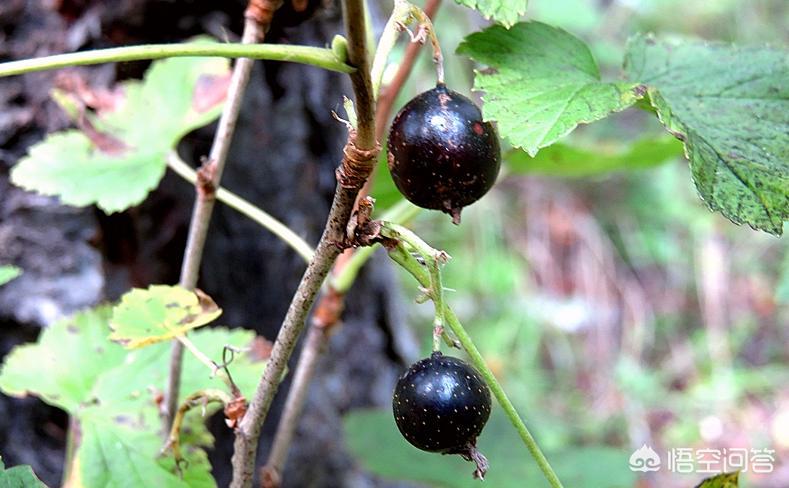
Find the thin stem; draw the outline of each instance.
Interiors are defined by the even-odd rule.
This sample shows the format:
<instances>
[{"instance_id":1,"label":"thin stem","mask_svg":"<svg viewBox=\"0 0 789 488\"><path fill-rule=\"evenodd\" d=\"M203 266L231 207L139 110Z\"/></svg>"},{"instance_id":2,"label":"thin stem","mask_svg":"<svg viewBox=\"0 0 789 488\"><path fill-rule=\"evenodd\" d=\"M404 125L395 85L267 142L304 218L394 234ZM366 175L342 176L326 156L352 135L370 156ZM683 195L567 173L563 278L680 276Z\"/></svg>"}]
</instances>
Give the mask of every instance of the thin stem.
<instances>
[{"instance_id":1,"label":"thin stem","mask_svg":"<svg viewBox=\"0 0 789 488\"><path fill-rule=\"evenodd\" d=\"M377 99L382 80L388 57L394 47L399 36L411 15L410 12L412 6L407 1L401 0L395 0L393 10L381 34L375 54L371 70L371 75L374 95Z\"/></svg>"},{"instance_id":2,"label":"thin stem","mask_svg":"<svg viewBox=\"0 0 789 488\"><path fill-rule=\"evenodd\" d=\"M191 218L188 237L182 264L179 285L190 290L196 287L205 243L215 200L215 189L219 185L240 110L244 91L248 83L254 60L249 58L239 58L236 63L233 71L226 101L214 138L207 165L203 168L206 172L207 181L205 185L196 185L196 198ZM178 341L173 341L172 345L165 402L166 410L166 425L171 427L177 405L179 395L183 354L183 344ZM242 43L252 45L262 40L266 28L253 19L248 17L245 21Z\"/></svg>"},{"instance_id":3,"label":"thin stem","mask_svg":"<svg viewBox=\"0 0 789 488\"><path fill-rule=\"evenodd\" d=\"M15 75L74 66L92 65L105 63L144 60L152 60L173 57L216 57L275 60L305 64L343 73L350 73L355 70L341 59L330 49L306 46L232 43L179 43L175 44L154 44L111 48L68 53L29 59L0 63L0 77Z\"/></svg>"},{"instance_id":4,"label":"thin stem","mask_svg":"<svg viewBox=\"0 0 789 488\"><path fill-rule=\"evenodd\" d=\"M324 280L340 251L338 244L344 242L346 228L357 195L361 186L345 186L338 184L325 228L312 260L309 264L295 293L279 332L266 367L247 411L237 427L233 459L233 488L246 488L251 486L254 475L254 467L261 427L267 415L288 361L294 349L296 342L304 327L307 315ZM350 136L347 149L367 152L374 151L377 146L374 123L374 105L367 52L364 4L363 0L345 0L343 4L348 43L348 63L358 69L351 76L355 99L355 109L358 126L355 133ZM358 176L363 176L362 181L369 175L369 169L354 168Z\"/></svg>"},{"instance_id":5,"label":"thin stem","mask_svg":"<svg viewBox=\"0 0 789 488\"><path fill-rule=\"evenodd\" d=\"M401 89L410 75L418 55L422 46L417 43L408 43L404 57L395 75L389 84L380 93L376 93L377 97L376 127L378 131L378 139L383 137L387 123L392 111L395 100ZM441 0L427 0L424 8L424 12L429 18L433 18L441 4Z\"/></svg>"},{"instance_id":6,"label":"thin stem","mask_svg":"<svg viewBox=\"0 0 789 488\"><path fill-rule=\"evenodd\" d=\"M440 270L440 263L438 259L432 259L429 264L430 278L430 292L435 308L433 339L433 351L439 351L442 337L444 336L443 323L444 325L444 311L443 288Z\"/></svg>"},{"instance_id":7,"label":"thin stem","mask_svg":"<svg viewBox=\"0 0 789 488\"><path fill-rule=\"evenodd\" d=\"M288 450L294 436L296 427L301 416L309 388L297 388L296 385L308 385L310 380L313 376L330 332L326 327L318 327L313 325L310 329L301 352L293 377L291 389L287 398L267 462L263 470L263 488L275 487L279 486L281 481L281 471L287 457Z\"/></svg>"},{"instance_id":8,"label":"thin stem","mask_svg":"<svg viewBox=\"0 0 789 488\"><path fill-rule=\"evenodd\" d=\"M61 486L69 486L71 477L74 469L74 458L79 441L80 433L80 425L76 415L69 415L64 460L64 467Z\"/></svg>"},{"instance_id":9,"label":"thin stem","mask_svg":"<svg viewBox=\"0 0 789 488\"><path fill-rule=\"evenodd\" d=\"M314 251L308 243L284 224L260 208L221 186L216 189L216 199L254 221L278 237L295 251L308 263L312 258ZM169 168L188 182L196 185L197 179L197 172L190 167L174 152L169 154L167 163Z\"/></svg>"},{"instance_id":10,"label":"thin stem","mask_svg":"<svg viewBox=\"0 0 789 488\"><path fill-rule=\"evenodd\" d=\"M427 5L426 10L431 6L433 11L429 13L405 0L395 0L393 11L384 28L376 52L371 74L374 95L377 99L388 57L395 45L400 33L412 22L416 21L417 25L416 34L411 34L411 40L417 47L424 42L424 36L429 37L433 50L433 57L436 67L437 84L444 84L444 74L443 57L438 38L435 32L431 19L437 5Z\"/></svg>"},{"instance_id":11,"label":"thin stem","mask_svg":"<svg viewBox=\"0 0 789 488\"><path fill-rule=\"evenodd\" d=\"M186 413L191 409L197 406L204 406L210 403L220 403L226 405L232 402L232 398L224 391L212 389L208 389L195 392L186 397L176 412L168 435L168 439L165 448L171 450L178 466L183 459L180 448L180 432Z\"/></svg>"},{"instance_id":12,"label":"thin stem","mask_svg":"<svg viewBox=\"0 0 789 488\"><path fill-rule=\"evenodd\" d=\"M430 39L433 50L433 59L436 66L437 83L442 84L444 83L444 72L443 57L439 41L434 29L430 16L426 15L426 12L418 8L414 7L412 13L422 27L427 29L427 35Z\"/></svg>"},{"instance_id":13,"label":"thin stem","mask_svg":"<svg viewBox=\"0 0 789 488\"><path fill-rule=\"evenodd\" d=\"M449 306L444 305L444 316L448 325L466 351L472 363L481 374L510 421L516 429L527 448L550 484L554 488L563 488L561 483L530 432L512 404L502 387L456 316ZM429 274L401 243L389 252L390 257L413 276L424 287L430 286L430 279ZM415 247L421 247L417 242Z\"/></svg>"}]
</instances>

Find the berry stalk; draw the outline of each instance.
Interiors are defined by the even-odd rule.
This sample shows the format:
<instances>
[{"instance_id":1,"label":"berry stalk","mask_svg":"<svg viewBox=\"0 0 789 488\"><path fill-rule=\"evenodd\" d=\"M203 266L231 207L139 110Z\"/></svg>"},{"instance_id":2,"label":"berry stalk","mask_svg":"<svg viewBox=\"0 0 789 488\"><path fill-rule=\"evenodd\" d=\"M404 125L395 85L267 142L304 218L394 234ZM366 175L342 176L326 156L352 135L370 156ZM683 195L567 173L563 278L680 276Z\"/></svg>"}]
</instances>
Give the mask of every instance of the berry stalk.
<instances>
[{"instance_id":1,"label":"berry stalk","mask_svg":"<svg viewBox=\"0 0 789 488\"><path fill-rule=\"evenodd\" d=\"M563 488L563 486L522 419L493 373L487 365L484 359L457 317L449 306L444 305L444 316L446 323L455 335L469 356L472 363L484 378L494 396L515 428L552 488ZM402 241L389 250L389 257L407 271L424 287L430 286L430 277L424 266L407 250ZM414 234L410 233L400 234L398 240L402 240L418 251L426 261L431 259L437 252ZM428 247L428 252L423 254L419 251L424 249ZM416 241L412 242L411 236L416 237Z\"/></svg>"},{"instance_id":2,"label":"berry stalk","mask_svg":"<svg viewBox=\"0 0 789 488\"><path fill-rule=\"evenodd\" d=\"M439 42L429 15L425 11L405 0L395 0L394 8L390 17L385 26L376 51L371 71L374 95L377 99L379 93L387 60L401 32L407 29L409 24L417 22L417 29L415 34L409 31L411 42L423 44L425 40L429 37L433 51L433 59L436 66L437 83L444 84L444 75L443 56Z\"/></svg>"}]
</instances>

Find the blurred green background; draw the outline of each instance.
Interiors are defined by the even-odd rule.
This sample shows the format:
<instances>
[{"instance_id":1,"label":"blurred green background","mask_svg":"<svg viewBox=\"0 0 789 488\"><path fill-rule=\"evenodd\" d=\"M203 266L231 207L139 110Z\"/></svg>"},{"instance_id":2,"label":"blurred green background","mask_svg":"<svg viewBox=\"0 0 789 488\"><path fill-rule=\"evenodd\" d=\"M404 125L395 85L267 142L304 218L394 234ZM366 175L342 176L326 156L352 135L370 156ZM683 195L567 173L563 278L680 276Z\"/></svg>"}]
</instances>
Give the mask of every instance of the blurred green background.
<instances>
[{"instance_id":1,"label":"blurred green background","mask_svg":"<svg viewBox=\"0 0 789 488\"><path fill-rule=\"evenodd\" d=\"M445 268L446 296L569 487L643 486L650 487L693 486L709 474L672 474L665 466L667 449L774 448L775 466L771 474L744 473L742 487L788 487L789 483L789 242L734 224L708 210L695 192L679 143L668 139L653 114L632 108L593 125L580 127L557 147L543 150L534 162L524 155L509 159L493 192L463 212L463 226L453 226L446 215L424 211L413 225L421 237L454 257ZM588 42L607 79L619 78L626 39L636 31L744 43L786 45L789 38L789 2L782 0L735 1L621 0L531 0L526 17L559 26ZM467 486L458 480L458 470L471 471L462 461L416 451L397 435L390 412L366 412L350 415L347 424L348 441L363 466L387 477L419 481L431 486ZM548 486L504 419L495 416L479 441L491 459L490 487ZM447 60L447 82L461 92L470 93L474 65L452 53L464 35L485 26L485 22L470 11L444 1L435 22ZM664 460L662 471L638 478L627 466L629 455L644 443L654 448ZM430 351L432 304L408 306L410 326L420 339L424 356ZM417 69L401 93L397 107L435 82L429 55L422 53ZM373 195L384 208L396 195L386 170L380 167ZM578 152L567 166L557 165L547 156L558 150ZM409 298L418 294L412 278L402 273L403 288ZM389 436L373 450L365 433ZM611 154L628 169L606 172Z\"/></svg>"}]
</instances>

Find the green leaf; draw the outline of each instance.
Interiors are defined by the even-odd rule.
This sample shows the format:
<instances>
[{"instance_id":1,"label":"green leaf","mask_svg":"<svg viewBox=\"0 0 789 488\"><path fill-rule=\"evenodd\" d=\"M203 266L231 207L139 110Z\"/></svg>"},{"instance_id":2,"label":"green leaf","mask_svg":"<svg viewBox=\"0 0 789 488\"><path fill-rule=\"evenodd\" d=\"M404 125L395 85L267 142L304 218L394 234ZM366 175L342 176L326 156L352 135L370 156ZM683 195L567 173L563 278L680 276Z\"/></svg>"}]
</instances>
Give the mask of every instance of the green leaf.
<instances>
[{"instance_id":1,"label":"green leaf","mask_svg":"<svg viewBox=\"0 0 789 488\"><path fill-rule=\"evenodd\" d=\"M509 28L518 21L519 17L525 13L527 5L527 0L455 0L459 4L474 9L480 12L485 19L493 20Z\"/></svg>"},{"instance_id":2,"label":"green leaf","mask_svg":"<svg viewBox=\"0 0 789 488\"><path fill-rule=\"evenodd\" d=\"M38 479L30 466L26 465L15 466L11 468L6 469L2 459L0 456L0 488L47 488L45 484Z\"/></svg>"},{"instance_id":3,"label":"green leaf","mask_svg":"<svg viewBox=\"0 0 789 488\"><path fill-rule=\"evenodd\" d=\"M506 162L512 170L518 173L533 173L564 177L588 177L618 171L643 169L656 166L683 155L682 144L674 138L669 136L657 138L645 138L624 146L616 143L598 144L594 147L580 147L561 143L557 143L543 150L533 158L520 150L512 150L504 156Z\"/></svg>"},{"instance_id":4,"label":"green leaf","mask_svg":"<svg viewBox=\"0 0 789 488\"><path fill-rule=\"evenodd\" d=\"M92 393L108 407L116 411L131 411L141 400L153 404L153 392L164 392L167 381L170 347L169 343L160 343L146 348L133 350L128 353L122 366L106 372L98 381ZM214 327L197 330L188 337L198 349L218 363L221 363L223 348L227 345L240 349L250 348L255 338L255 334L249 330ZM196 391L211 388L219 388L229 392L220 379L212 376L207 367L187 352L184 357L182 372L181 399ZM237 353L229 368L233 379L246 398L252 398L255 388L266 363L246 353Z\"/></svg>"},{"instance_id":5,"label":"green leaf","mask_svg":"<svg viewBox=\"0 0 789 488\"><path fill-rule=\"evenodd\" d=\"M22 274L22 270L16 266L8 265L0 266L0 286L14 279Z\"/></svg>"},{"instance_id":6,"label":"green leaf","mask_svg":"<svg viewBox=\"0 0 789 488\"><path fill-rule=\"evenodd\" d=\"M738 480L739 472L734 472L732 473L723 473L706 479L694 488L737 488L739 484Z\"/></svg>"},{"instance_id":7,"label":"green leaf","mask_svg":"<svg viewBox=\"0 0 789 488\"><path fill-rule=\"evenodd\" d=\"M113 330L110 339L118 342L129 348L141 347L168 340L211 322L221 314L221 310L211 298L199 290L190 291L178 286L153 285L146 289L135 289L123 295L119 304L114 308L110 326Z\"/></svg>"},{"instance_id":8,"label":"green leaf","mask_svg":"<svg viewBox=\"0 0 789 488\"><path fill-rule=\"evenodd\" d=\"M0 388L6 394L20 396L33 393L51 404L67 410L79 424L81 441L76 455L77 467L73 470L74 486L161 486L209 488L215 486L204 451L199 448L212 440L199 416L199 409L187 414L181 446L189 462L181 480L177 477L172 456L160 456L162 423L158 403L167 383L170 348L169 343L159 343L146 348L129 351L109 339L110 307L101 308L84 312L44 330L37 343L17 347L7 356L0 375ZM229 366L233 379L246 397L251 398L265 364L255 353L258 349L254 332L241 329L205 328L189 335L196 348L220 363L225 345L240 349L251 349L252 353L237 353ZM228 390L227 386L190 353L183 360L181 399L194 392L211 388ZM205 414L210 415L219 408L211 404Z\"/></svg>"},{"instance_id":9,"label":"green leaf","mask_svg":"<svg viewBox=\"0 0 789 488\"><path fill-rule=\"evenodd\" d=\"M122 347L109 341L107 337L110 307L100 307L77 314L53 325L43 331L37 343L15 347L5 359L0 376L0 388L7 395L17 396L36 395L48 403L73 413L84 403L91 401L91 391L98 378L105 372L122 363L126 354Z\"/></svg>"},{"instance_id":10,"label":"green leaf","mask_svg":"<svg viewBox=\"0 0 789 488\"><path fill-rule=\"evenodd\" d=\"M81 421L81 443L75 454L75 467L72 482L73 486L98 487L133 487L152 486L166 488L215 487L216 485L210 473L210 465L203 450L195 449L187 452L187 463L182 463L183 479L180 478L175 469L174 461L163 457L159 459L159 453L162 447L161 439L155 431L143 430L127 425L121 420L115 420L92 416L89 416Z\"/></svg>"},{"instance_id":11,"label":"green leaf","mask_svg":"<svg viewBox=\"0 0 789 488\"><path fill-rule=\"evenodd\" d=\"M151 190L157 186L165 171L167 154L186 133L215 119L221 111L229 78L228 60L219 58L172 58L153 62L142 82L130 81L122 84L112 95L111 109L85 113L84 102L65 92L56 92L53 96L76 121L81 130L68 130L54 134L30 148L29 153L11 170L11 181L18 186L47 195L59 196L63 203L78 206L96 204L107 213L123 210L142 201Z\"/></svg>"},{"instance_id":12,"label":"green leaf","mask_svg":"<svg viewBox=\"0 0 789 488\"><path fill-rule=\"evenodd\" d=\"M754 228L780 236L784 220L789 220L789 82L789 51L770 47L737 47L725 44L690 41L661 41L651 37L639 36L629 42L625 65L629 78L648 85L650 100L664 126L684 143L696 188L708 206L738 224L746 223Z\"/></svg>"},{"instance_id":13,"label":"green leaf","mask_svg":"<svg viewBox=\"0 0 789 488\"><path fill-rule=\"evenodd\" d=\"M630 106L643 96L643 87L636 83L607 83L601 81L599 69L588 48L583 42L564 31L538 22L517 23L509 30L498 25L468 36L456 51L490 67L476 73L474 89L485 92L484 117L498 122L499 133L517 147L523 147L532 157L541 148L549 145L570 132L579 124L593 122Z\"/></svg>"},{"instance_id":14,"label":"green leaf","mask_svg":"<svg viewBox=\"0 0 789 488\"><path fill-rule=\"evenodd\" d=\"M438 487L457 488L479 488L479 481L472 478L473 467L458 456L433 454L418 450L406 442L398 431L390 411L367 410L352 412L344 418L344 430L347 444L353 456L360 461L363 467L385 478L410 481ZM547 482L510 424L499 410L495 410L479 439L479 449L488 457L490 468L485 478L485 484L499 488L548 487ZM627 467L628 453L603 446L581 448L545 454L565 486L593 486L597 488L624 488L633 486L636 477Z\"/></svg>"}]
</instances>

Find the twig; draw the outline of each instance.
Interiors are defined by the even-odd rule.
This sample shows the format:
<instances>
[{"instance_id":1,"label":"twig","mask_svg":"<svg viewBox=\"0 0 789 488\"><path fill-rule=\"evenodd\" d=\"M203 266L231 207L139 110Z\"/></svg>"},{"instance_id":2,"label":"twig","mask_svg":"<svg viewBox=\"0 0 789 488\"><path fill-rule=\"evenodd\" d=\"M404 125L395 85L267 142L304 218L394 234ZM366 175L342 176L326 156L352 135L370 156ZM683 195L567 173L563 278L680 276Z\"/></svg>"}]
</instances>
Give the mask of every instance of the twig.
<instances>
[{"instance_id":1,"label":"twig","mask_svg":"<svg viewBox=\"0 0 789 488\"><path fill-rule=\"evenodd\" d=\"M331 49L291 45L251 45L235 43L177 43L175 44L156 44L131 46L85 51L0 63L0 77L10 76L74 66L92 65L105 63L144 60L152 60L173 57L218 57L274 60L307 64L334 71L350 74L354 69L337 56Z\"/></svg>"},{"instance_id":2,"label":"twig","mask_svg":"<svg viewBox=\"0 0 789 488\"><path fill-rule=\"evenodd\" d=\"M187 412L192 408L199 406L204 406L212 402L226 405L230 404L233 400L226 392L220 390L210 389L195 392L186 397L176 412L173 422L168 435L167 442L163 450L171 449L176 462L176 467L178 468L183 459L180 449L180 432L183 421Z\"/></svg>"},{"instance_id":3,"label":"twig","mask_svg":"<svg viewBox=\"0 0 789 488\"><path fill-rule=\"evenodd\" d=\"M287 457L289 447L291 443L302 413L307 394L308 388L297 388L296 385L309 385L329 336L331 332L330 328L317 326L313 323L305 340L292 381L292 385L288 395L267 462L262 471L262 488L276 488L280 486L281 476L281 471Z\"/></svg>"},{"instance_id":4,"label":"twig","mask_svg":"<svg viewBox=\"0 0 789 488\"><path fill-rule=\"evenodd\" d=\"M249 218L278 237L293 249L308 263L312 258L315 251L306 241L284 224L255 205L223 187L219 186L216 190L216 199ZM198 178L197 173L182 160L174 151L168 155L168 167L188 182L196 184Z\"/></svg>"},{"instance_id":5,"label":"twig","mask_svg":"<svg viewBox=\"0 0 789 488\"><path fill-rule=\"evenodd\" d=\"M295 293L274 345L266 368L247 412L237 427L231 487L246 488L252 485L259 434L289 358L304 327L306 318L324 279L340 251L339 244L344 242L346 228L357 194L369 175L378 151L374 123L374 106L367 53L364 5L363 0L344 0L344 17L348 40L348 62L358 70L351 74L358 128L350 134L342 166L338 171L339 182L325 228L314 255Z\"/></svg>"},{"instance_id":6,"label":"twig","mask_svg":"<svg viewBox=\"0 0 789 488\"><path fill-rule=\"evenodd\" d=\"M340 300L334 307L335 316L320 328L313 322L302 350L294 375L272 445L270 453L262 472L263 483L266 488L277 488L281 480L281 475L293 437L301 415L309 386L313 378L317 363L344 308L344 296L351 287L363 265L369 260L378 245L347 251L337 259L333 268L328 288L316 306L316 310L331 309L326 302L330 300ZM376 100L376 139L381 140L386 130L388 120L391 114L395 99L411 73L421 46L416 43L409 43L404 57L391 83L384 88ZM422 210L402 199L382 216L383 220L404 224L411 221ZM440 6L441 0L428 0L423 11L431 20ZM368 194L375 170L357 196L357 202ZM454 346L453 342L444 331L444 339Z\"/></svg>"},{"instance_id":7,"label":"twig","mask_svg":"<svg viewBox=\"0 0 789 488\"><path fill-rule=\"evenodd\" d=\"M239 113L244 92L255 60L247 58L239 58L234 66L226 103L219 121L207 164L201 169L203 180L196 185L196 198L190 223L189 232L181 270L179 284L186 289L194 289L197 283L206 238L215 200L215 189L219 185ZM183 345L177 341L173 341L172 345L167 388L165 397L166 415L166 426L171 427L177 405L179 395L183 357ZM242 44L254 44L261 41L268 26L259 22L253 15L246 15L244 31L242 37Z\"/></svg>"}]
</instances>

